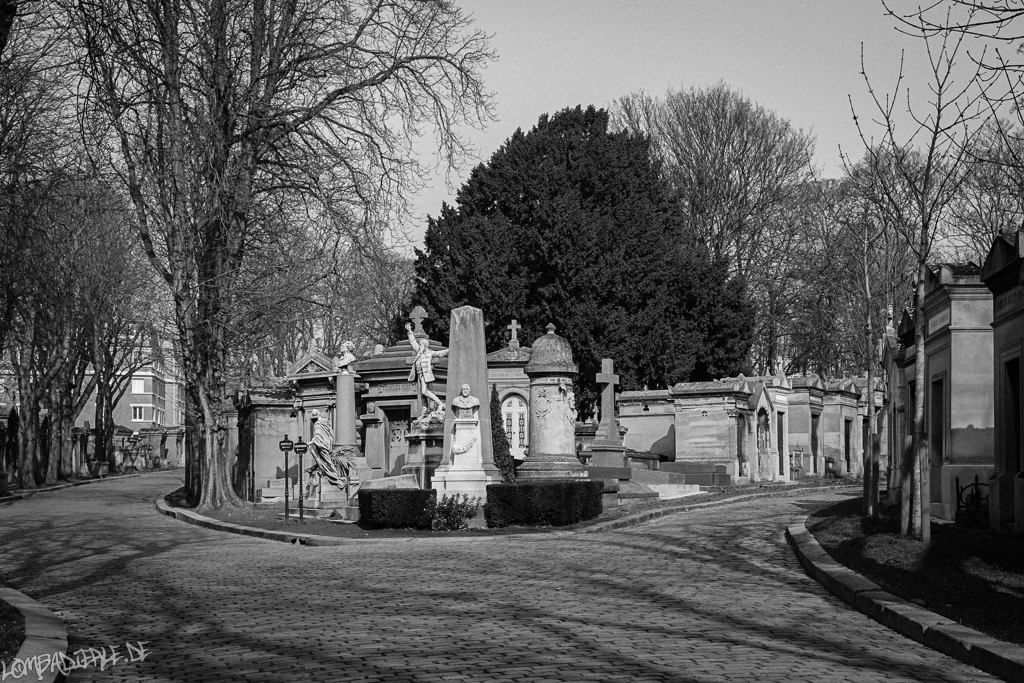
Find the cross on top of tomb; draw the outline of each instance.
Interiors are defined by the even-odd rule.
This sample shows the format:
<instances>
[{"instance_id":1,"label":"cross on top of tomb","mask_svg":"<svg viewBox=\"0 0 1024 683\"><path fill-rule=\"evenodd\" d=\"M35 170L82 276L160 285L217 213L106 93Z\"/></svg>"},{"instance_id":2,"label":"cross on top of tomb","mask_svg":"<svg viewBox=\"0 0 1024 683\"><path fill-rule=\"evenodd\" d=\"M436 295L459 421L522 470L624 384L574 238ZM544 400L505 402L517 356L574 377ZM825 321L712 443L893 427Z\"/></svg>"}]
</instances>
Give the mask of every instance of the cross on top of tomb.
<instances>
[{"instance_id":1,"label":"cross on top of tomb","mask_svg":"<svg viewBox=\"0 0 1024 683\"><path fill-rule=\"evenodd\" d=\"M597 373L596 380L602 386L600 406L600 423L597 433L605 438L612 439L618 437L618 429L615 422L615 388L619 381L619 376L614 373L613 359L602 359L602 365L601 372Z\"/></svg>"},{"instance_id":2,"label":"cross on top of tomb","mask_svg":"<svg viewBox=\"0 0 1024 683\"><path fill-rule=\"evenodd\" d=\"M511 332L511 337L509 341L509 348L519 348L520 345L517 336L517 331L522 327L518 324L516 319L512 319L511 323L507 327Z\"/></svg>"},{"instance_id":3,"label":"cross on top of tomb","mask_svg":"<svg viewBox=\"0 0 1024 683\"><path fill-rule=\"evenodd\" d=\"M416 306L410 314L409 318L412 322L414 326L413 334L417 337L425 337L427 336L422 326L423 320L429 319L425 310L420 306Z\"/></svg>"}]
</instances>

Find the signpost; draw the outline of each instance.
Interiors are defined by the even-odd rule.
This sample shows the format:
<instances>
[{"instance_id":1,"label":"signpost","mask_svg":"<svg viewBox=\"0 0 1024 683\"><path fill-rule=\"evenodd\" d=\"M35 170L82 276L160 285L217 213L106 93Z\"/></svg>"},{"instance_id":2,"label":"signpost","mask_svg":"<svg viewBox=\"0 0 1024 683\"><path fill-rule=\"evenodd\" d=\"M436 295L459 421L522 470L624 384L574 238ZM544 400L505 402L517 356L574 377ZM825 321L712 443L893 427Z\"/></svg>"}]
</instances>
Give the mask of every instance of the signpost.
<instances>
[{"instance_id":1,"label":"signpost","mask_svg":"<svg viewBox=\"0 0 1024 683\"><path fill-rule=\"evenodd\" d=\"M303 454L307 452L308 448L308 444L303 441L303 437L300 435L297 442L294 446L295 451L299 457L299 493L300 497L299 502L299 522L303 524L304 504L304 495L302 475L303 473Z\"/></svg>"},{"instance_id":2,"label":"signpost","mask_svg":"<svg viewBox=\"0 0 1024 683\"><path fill-rule=\"evenodd\" d=\"M288 453L292 450L294 445L287 435L284 435L284 437L279 443L280 450L284 453L285 461L285 519L287 523L289 516L288 502L289 482L289 470Z\"/></svg>"}]
</instances>

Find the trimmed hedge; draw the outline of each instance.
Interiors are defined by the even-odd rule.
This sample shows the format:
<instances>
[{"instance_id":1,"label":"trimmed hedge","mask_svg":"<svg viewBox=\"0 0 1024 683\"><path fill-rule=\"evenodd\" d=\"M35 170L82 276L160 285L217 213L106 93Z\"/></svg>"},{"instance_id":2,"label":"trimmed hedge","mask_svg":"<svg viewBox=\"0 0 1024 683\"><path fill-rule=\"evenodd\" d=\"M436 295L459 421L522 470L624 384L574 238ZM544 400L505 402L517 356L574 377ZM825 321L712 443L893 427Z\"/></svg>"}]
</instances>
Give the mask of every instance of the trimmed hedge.
<instances>
[{"instance_id":1,"label":"trimmed hedge","mask_svg":"<svg viewBox=\"0 0 1024 683\"><path fill-rule=\"evenodd\" d=\"M598 516L603 511L602 500L604 481L576 480L507 484L492 484L487 486L487 505L485 509L485 517L489 527L522 526L566 526Z\"/></svg>"},{"instance_id":2,"label":"trimmed hedge","mask_svg":"<svg viewBox=\"0 0 1024 683\"><path fill-rule=\"evenodd\" d=\"M436 503L436 489L378 489L358 491L360 518L360 523L368 528L400 528L431 529Z\"/></svg>"}]
</instances>

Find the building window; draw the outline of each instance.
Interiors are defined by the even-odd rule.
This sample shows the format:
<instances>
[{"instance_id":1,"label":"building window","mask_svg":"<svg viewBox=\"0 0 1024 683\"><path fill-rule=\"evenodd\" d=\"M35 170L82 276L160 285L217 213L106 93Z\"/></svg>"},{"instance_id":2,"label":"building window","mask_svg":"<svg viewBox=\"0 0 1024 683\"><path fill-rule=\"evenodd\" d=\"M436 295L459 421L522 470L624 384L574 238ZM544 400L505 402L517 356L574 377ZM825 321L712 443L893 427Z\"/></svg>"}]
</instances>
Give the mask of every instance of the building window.
<instances>
[{"instance_id":1,"label":"building window","mask_svg":"<svg viewBox=\"0 0 1024 683\"><path fill-rule=\"evenodd\" d=\"M816 474L818 470L819 430L820 414L814 413L811 420L811 436L812 472Z\"/></svg>"},{"instance_id":2,"label":"building window","mask_svg":"<svg viewBox=\"0 0 1024 683\"><path fill-rule=\"evenodd\" d=\"M944 455L943 447L944 443L944 385L943 379L932 381L931 410L931 436L930 441L933 466L941 466Z\"/></svg>"},{"instance_id":3,"label":"building window","mask_svg":"<svg viewBox=\"0 0 1024 683\"><path fill-rule=\"evenodd\" d=\"M143 421L144 417L144 406L132 406L132 422L139 422Z\"/></svg>"},{"instance_id":4,"label":"building window","mask_svg":"<svg viewBox=\"0 0 1024 683\"><path fill-rule=\"evenodd\" d=\"M853 421L847 418L844 422L844 455L846 467L846 472L851 472L852 449L852 445L851 441L852 437L852 427Z\"/></svg>"},{"instance_id":5,"label":"building window","mask_svg":"<svg viewBox=\"0 0 1024 683\"><path fill-rule=\"evenodd\" d=\"M776 428L777 434L777 448L779 468L778 474L785 475L785 463L784 459L785 455L784 444L784 413L778 411L777 416L777 424Z\"/></svg>"},{"instance_id":6,"label":"building window","mask_svg":"<svg viewBox=\"0 0 1024 683\"><path fill-rule=\"evenodd\" d=\"M142 379L131 379L132 384L131 391L134 394L141 394L145 393L145 381Z\"/></svg>"}]
</instances>

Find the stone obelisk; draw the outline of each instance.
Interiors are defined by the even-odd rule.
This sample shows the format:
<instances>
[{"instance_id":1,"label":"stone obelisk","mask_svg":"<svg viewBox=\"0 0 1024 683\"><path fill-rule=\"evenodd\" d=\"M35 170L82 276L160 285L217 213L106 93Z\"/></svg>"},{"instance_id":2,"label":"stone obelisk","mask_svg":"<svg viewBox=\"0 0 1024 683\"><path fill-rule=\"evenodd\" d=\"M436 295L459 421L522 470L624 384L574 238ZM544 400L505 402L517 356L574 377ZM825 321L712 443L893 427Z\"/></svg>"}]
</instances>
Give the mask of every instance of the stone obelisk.
<instances>
[{"instance_id":1,"label":"stone obelisk","mask_svg":"<svg viewBox=\"0 0 1024 683\"><path fill-rule=\"evenodd\" d=\"M443 448L443 459L434 476L433 485L440 496L446 493L466 493L472 496L485 496L487 483L500 483L502 479L500 473L494 465L489 407L489 392L486 373L486 354L482 311L476 307L464 306L451 311L447 383L449 398L446 403ZM474 459L479 452L479 465L469 472L457 463L453 468L452 452L456 423L456 417L451 404L463 385L469 385L471 395L480 400L479 419L479 449L474 448Z\"/></svg>"}]
</instances>

